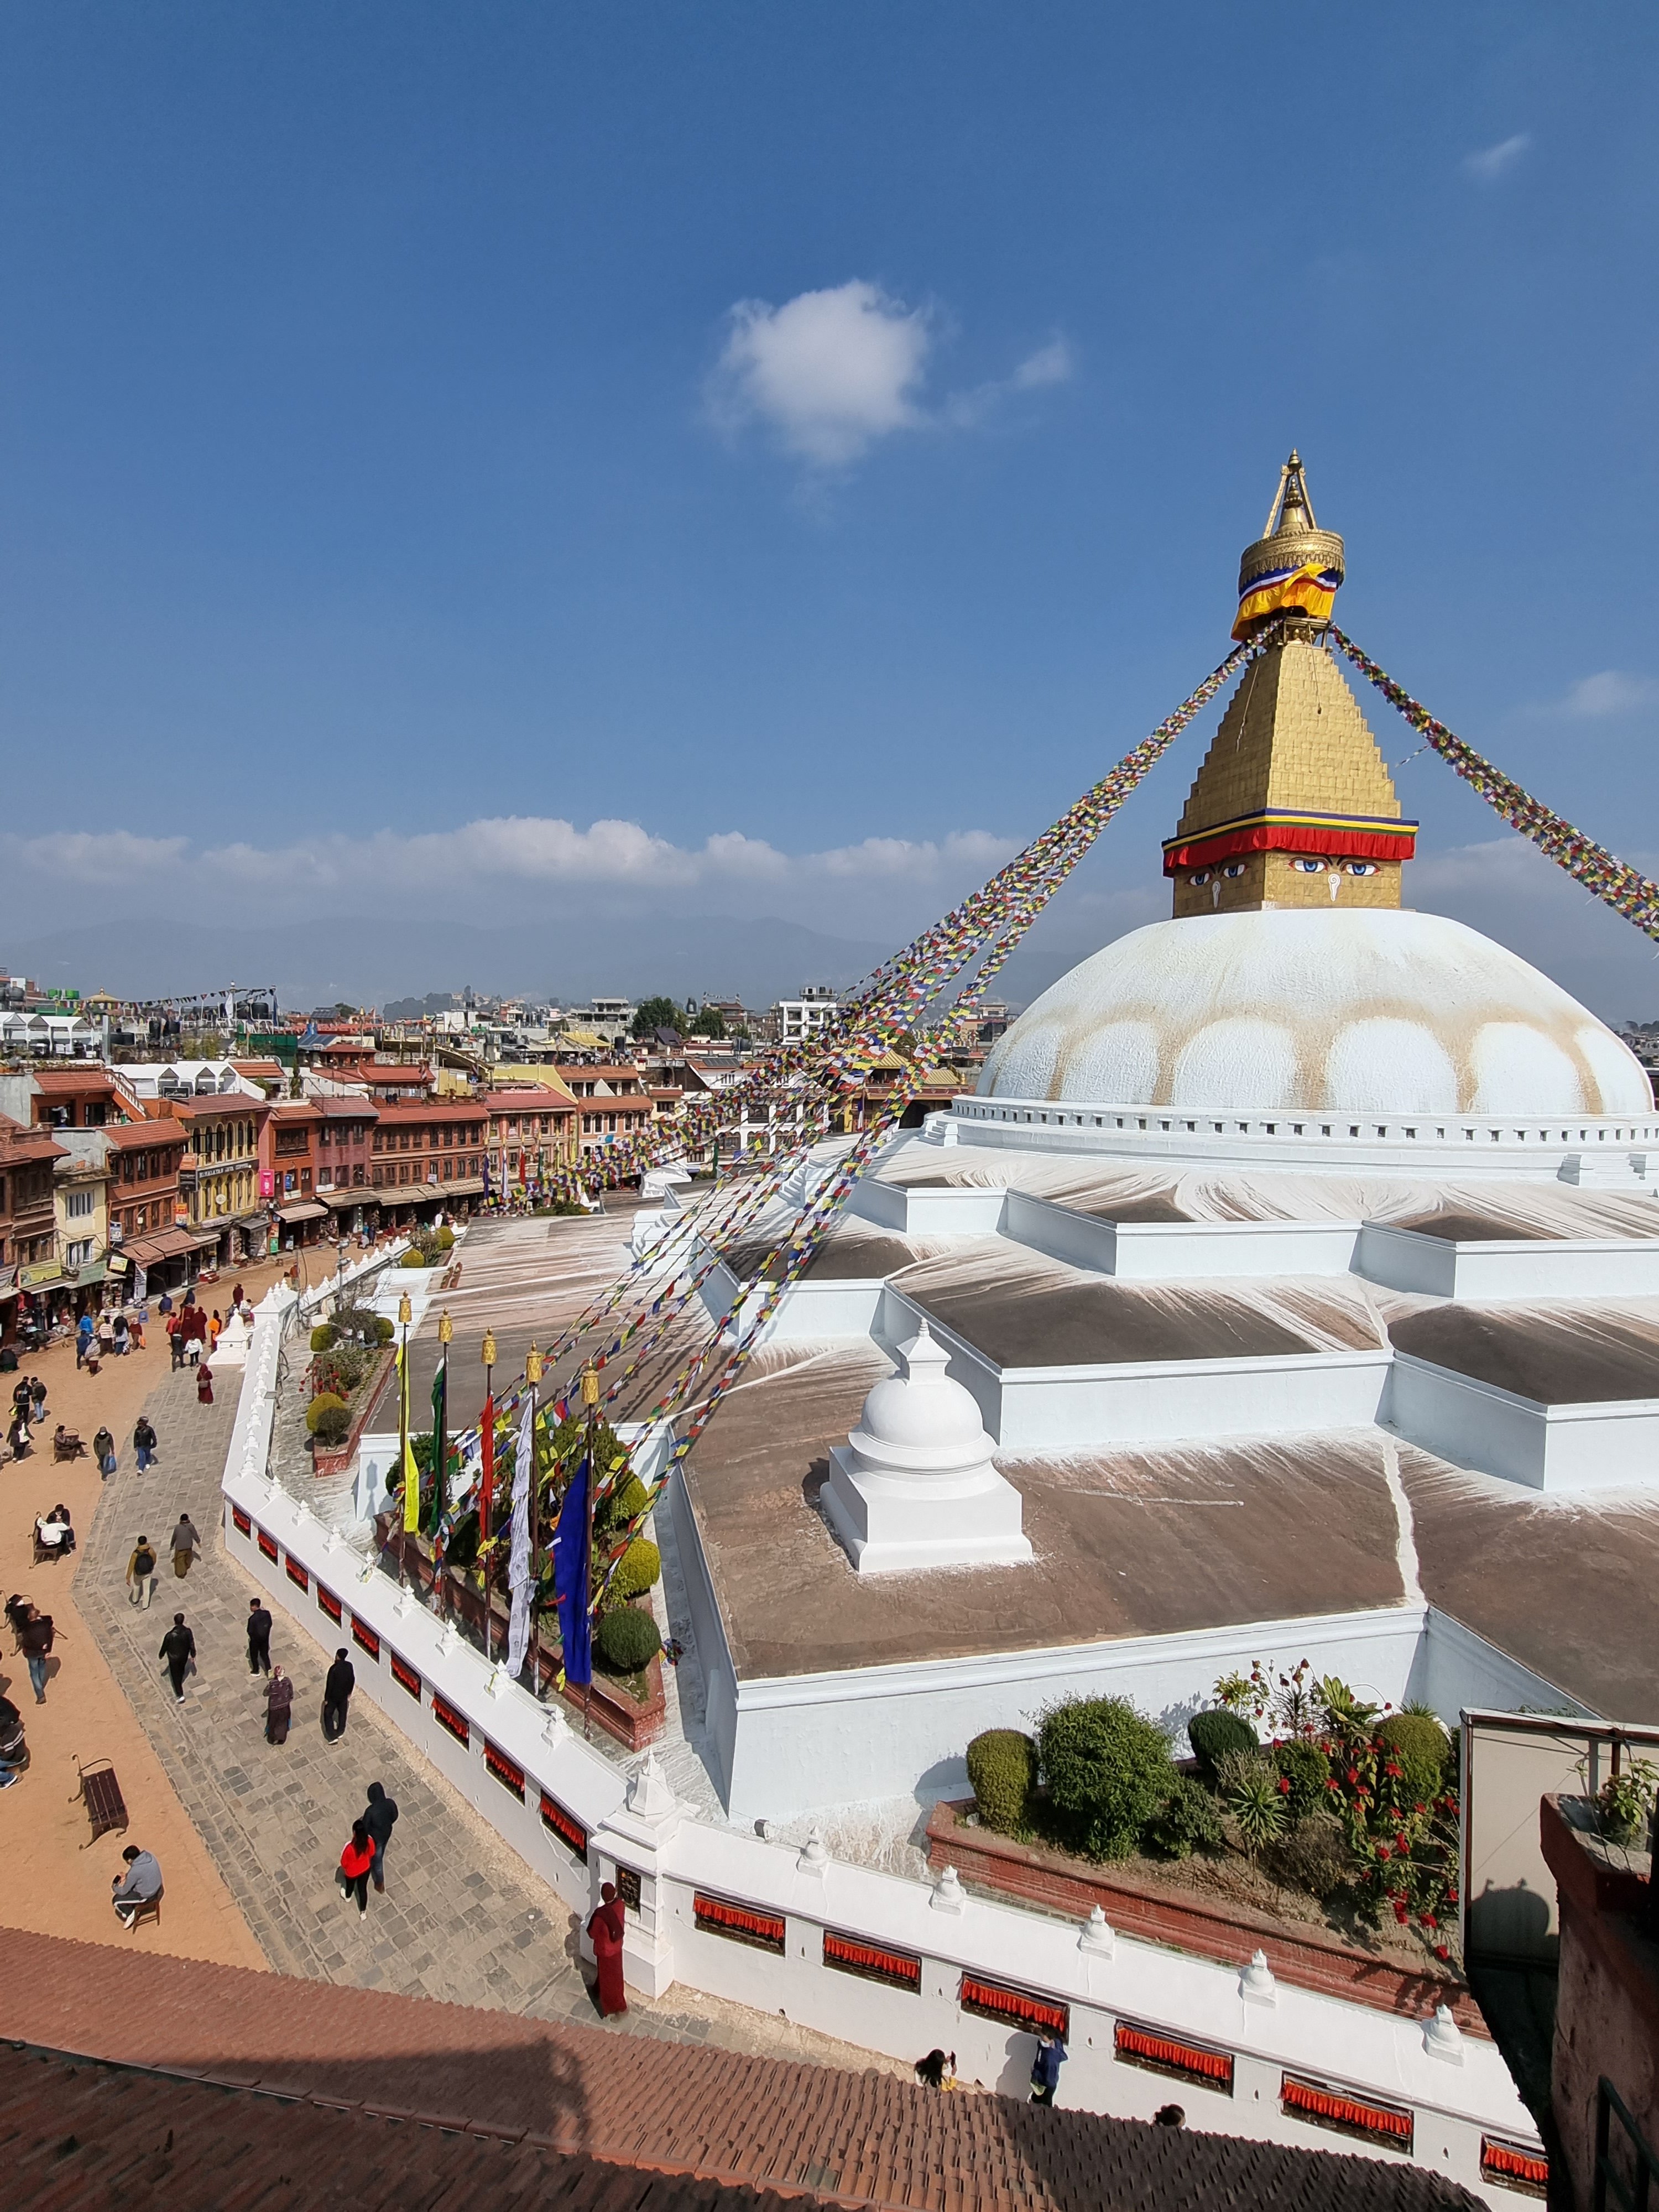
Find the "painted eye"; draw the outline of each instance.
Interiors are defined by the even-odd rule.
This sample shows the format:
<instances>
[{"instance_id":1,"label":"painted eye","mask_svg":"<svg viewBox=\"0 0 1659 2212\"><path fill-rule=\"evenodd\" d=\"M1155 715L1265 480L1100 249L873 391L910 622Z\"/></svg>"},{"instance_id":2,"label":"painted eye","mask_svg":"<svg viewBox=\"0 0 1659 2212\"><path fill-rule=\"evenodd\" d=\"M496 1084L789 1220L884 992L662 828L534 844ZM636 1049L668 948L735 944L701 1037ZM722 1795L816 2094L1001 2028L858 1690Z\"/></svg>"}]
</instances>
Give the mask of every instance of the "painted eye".
<instances>
[{"instance_id":1,"label":"painted eye","mask_svg":"<svg viewBox=\"0 0 1659 2212\"><path fill-rule=\"evenodd\" d=\"M1304 857L1297 860L1294 865L1297 871L1307 873L1324 872L1325 863L1318 858Z\"/></svg>"},{"instance_id":2,"label":"painted eye","mask_svg":"<svg viewBox=\"0 0 1659 2212\"><path fill-rule=\"evenodd\" d=\"M1376 862L1366 860L1351 860L1347 865L1347 872L1354 877L1367 877L1379 872Z\"/></svg>"},{"instance_id":3,"label":"painted eye","mask_svg":"<svg viewBox=\"0 0 1659 2212\"><path fill-rule=\"evenodd\" d=\"M1221 872L1225 878L1234 879L1243 877L1245 872L1245 863L1237 860L1227 863Z\"/></svg>"},{"instance_id":4,"label":"painted eye","mask_svg":"<svg viewBox=\"0 0 1659 2212\"><path fill-rule=\"evenodd\" d=\"M1211 871L1204 869L1192 872L1189 877L1189 884L1194 887L1204 887L1211 879Z\"/></svg>"}]
</instances>

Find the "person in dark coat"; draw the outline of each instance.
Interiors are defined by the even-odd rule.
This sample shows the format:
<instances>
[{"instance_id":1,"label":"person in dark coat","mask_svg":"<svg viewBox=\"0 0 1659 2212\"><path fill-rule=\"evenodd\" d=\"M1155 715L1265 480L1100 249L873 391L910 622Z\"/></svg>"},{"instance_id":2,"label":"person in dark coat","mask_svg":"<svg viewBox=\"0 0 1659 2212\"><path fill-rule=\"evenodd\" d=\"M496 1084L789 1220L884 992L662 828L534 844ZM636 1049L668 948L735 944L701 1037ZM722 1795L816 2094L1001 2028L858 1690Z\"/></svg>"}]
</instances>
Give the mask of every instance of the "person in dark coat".
<instances>
[{"instance_id":1,"label":"person in dark coat","mask_svg":"<svg viewBox=\"0 0 1659 2212\"><path fill-rule=\"evenodd\" d=\"M25 1657L37 1704L46 1703L46 1662L52 1650L55 1634L54 1622L49 1614L43 1614L31 1604L15 1631L21 1649Z\"/></svg>"},{"instance_id":2,"label":"person in dark coat","mask_svg":"<svg viewBox=\"0 0 1659 2212\"><path fill-rule=\"evenodd\" d=\"M374 1886L377 1893L383 1893L385 1887L385 1858L392 1831L399 1816L398 1803L386 1794L382 1784L377 1781L368 1786L368 1804L362 1820L375 1848L372 1872Z\"/></svg>"},{"instance_id":3,"label":"person in dark coat","mask_svg":"<svg viewBox=\"0 0 1659 2212\"><path fill-rule=\"evenodd\" d=\"M349 1700L355 1688L355 1672L345 1647L339 1647L326 1675L322 1714L322 1726L325 1740L337 1741L345 1731Z\"/></svg>"},{"instance_id":4,"label":"person in dark coat","mask_svg":"<svg viewBox=\"0 0 1659 2212\"><path fill-rule=\"evenodd\" d=\"M213 1404L213 1380L210 1367L204 1361L198 1367L197 1372L197 1393L199 1404L209 1406Z\"/></svg>"},{"instance_id":5,"label":"person in dark coat","mask_svg":"<svg viewBox=\"0 0 1659 2212\"><path fill-rule=\"evenodd\" d=\"M294 1691L293 1683L278 1664L272 1670L266 1693L266 1741L279 1746L285 1742L289 1725Z\"/></svg>"},{"instance_id":6,"label":"person in dark coat","mask_svg":"<svg viewBox=\"0 0 1659 2212\"><path fill-rule=\"evenodd\" d=\"M1042 2033L1031 2069L1030 2102L1039 2105L1053 2106L1061 2069L1067 2054L1059 2033L1046 2028Z\"/></svg>"},{"instance_id":7,"label":"person in dark coat","mask_svg":"<svg viewBox=\"0 0 1659 2212\"><path fill-rule=\"evenodd\" d=\"M176 1702L185 1703L184 1684L189 1668L197 1654L193 1635L185 1625L184 1613L177 1612L173 1618L173 1625L162 1639L159 1656L166 1661Z\"/></svg>"},{"instance_id":8,"label":"person in dark coat","mask_svg":"<svg viewBox=\"0 0 1659 2212\"><path fill-rule=\"evenodd\" d=\"M270 1643L272 1628L272 1617L262 1599L257 1597L250 1600L250 1610L246 1624L249 1671L252 1674L270 1672Z\"/></svg>"},{"instance_id":9,"label":"person in dark coat","mask_svg":"<svg viewBox=\"0 0 1659 2212\"><path fill-rule=\"evenodd\" d=\"M611 1881L601 1884L601 1902L587 1922L587 1931L593 1945L598 1971L597 2001L600 2014L606 2016L628 2011L622 1966L623 1947L625 1930L624 1908Z\"/></svg>"}]
</instances>

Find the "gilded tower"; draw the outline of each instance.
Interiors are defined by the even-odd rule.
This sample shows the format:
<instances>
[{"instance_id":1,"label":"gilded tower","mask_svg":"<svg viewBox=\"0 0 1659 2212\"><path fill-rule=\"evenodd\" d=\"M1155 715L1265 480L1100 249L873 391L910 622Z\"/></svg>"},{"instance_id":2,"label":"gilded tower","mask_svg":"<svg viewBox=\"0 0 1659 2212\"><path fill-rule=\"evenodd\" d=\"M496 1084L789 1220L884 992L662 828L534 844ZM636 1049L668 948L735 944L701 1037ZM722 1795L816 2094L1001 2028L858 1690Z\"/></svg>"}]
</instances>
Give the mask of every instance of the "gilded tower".
<instances>
[{"instance_id":1,"label":"gilded tower","mask_svg":"<svg viewBox=\"0 0 1659 2212\"><path fill-rule=\"evenodd\" d=\"M1416 823L1404 820L1390 776L1358 706L1324 642L1323 631L1345 573L1342 539L1316 526L1299 457L1294 451L1283 469L1264 532L1242 556L1236 637L1266 636L1266 648L1247 668L1193 786L1175 836L1164 843L1164 870L1174 880L1175 917L1279 907L1399 907L1401 866L1413 852Z\"/></svg>"}]
</instances>

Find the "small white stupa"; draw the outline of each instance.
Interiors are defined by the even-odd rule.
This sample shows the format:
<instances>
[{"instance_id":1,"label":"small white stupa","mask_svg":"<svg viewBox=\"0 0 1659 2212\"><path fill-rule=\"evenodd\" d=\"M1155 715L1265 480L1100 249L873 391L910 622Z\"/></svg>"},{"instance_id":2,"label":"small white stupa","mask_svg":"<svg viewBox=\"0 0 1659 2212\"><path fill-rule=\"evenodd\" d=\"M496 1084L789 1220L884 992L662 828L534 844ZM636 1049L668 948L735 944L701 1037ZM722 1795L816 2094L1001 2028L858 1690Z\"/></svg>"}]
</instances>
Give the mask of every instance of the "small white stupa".
<instances>
[{"instance_id":1,"label":"small white stupa","mask_svg":"<svg viewBox=\"0 0 1659 2212\"><path fill-rule=\"evenodd\" d=\"M1020 1494L997 1473L991 1461L994 1447L970 1392L948 1376L948 1354L931 1336L925 1319L917 1335L899 1348L904 1374L884 1379L868 1393L859 1424L844 1445L831 1447L831 1468L821 1496L832 1526L861 1576L955 1565L1029 1562L1034 1553L1023 1532Z\"/></svg>"}]
</instances>

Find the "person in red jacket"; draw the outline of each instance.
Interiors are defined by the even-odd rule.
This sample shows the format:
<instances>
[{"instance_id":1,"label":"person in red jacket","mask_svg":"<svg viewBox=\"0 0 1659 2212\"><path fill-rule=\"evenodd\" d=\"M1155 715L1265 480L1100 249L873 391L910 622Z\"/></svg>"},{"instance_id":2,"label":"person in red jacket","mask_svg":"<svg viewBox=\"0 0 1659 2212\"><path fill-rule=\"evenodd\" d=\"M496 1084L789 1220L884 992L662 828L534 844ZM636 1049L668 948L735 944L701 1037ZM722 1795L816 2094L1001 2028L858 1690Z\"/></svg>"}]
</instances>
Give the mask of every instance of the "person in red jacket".
<instances>
[{"instance_id":1,"label":"person in red jacket","mask_svg":"<svg viewBox=\"0 0 1659 2212\"><path fill-rule=\"evenodd\" d=\"M598 1972L597 2002L602 2016L627 2012L622 1960L625 1927L624 1911L614 1885L607 1881L601 1885L601 1902L590 1917L586 1929L593 1944Z\"/></svg>"},{"instance_id":2,"label":"person in red jacket","mask_svg":"<svg viewBox=\"0 0 1659 2212\"><path fill-rule=\"evenodd\" d=\"M354 1823L350 1838L342 1854L337 1878L344 1899L355 1894L360 1916L366 1914L368 1881L374 1855L374 1845L363 1822L360 1820Z\"/></svg>"}]
</instances>

